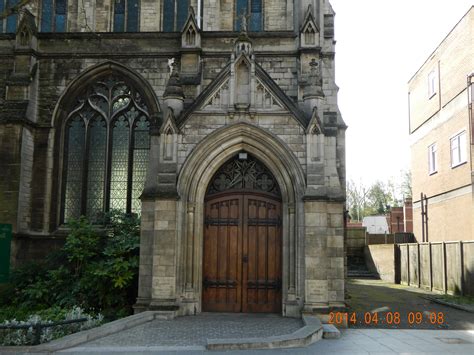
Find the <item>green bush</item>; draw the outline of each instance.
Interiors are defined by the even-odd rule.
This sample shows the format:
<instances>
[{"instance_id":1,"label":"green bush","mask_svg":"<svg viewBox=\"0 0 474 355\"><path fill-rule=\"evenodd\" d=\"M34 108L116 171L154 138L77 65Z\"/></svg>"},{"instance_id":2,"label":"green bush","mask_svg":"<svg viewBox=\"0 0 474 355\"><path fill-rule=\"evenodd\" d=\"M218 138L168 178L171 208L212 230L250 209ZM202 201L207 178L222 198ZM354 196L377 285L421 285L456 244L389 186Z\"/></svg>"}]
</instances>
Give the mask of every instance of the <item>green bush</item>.
<instances>
[{"instance_id":1,"label":"green bush","mask_svg":"<svg viewBox=\"0 0 474 355\"><path fill-rule=\"evenodd\" d=\"M41 343L47 342L57 338L83 330L89 329L100 325L104 318L99 314L95 316L86 313L79 307L74 307L69 311L64 310L50 309L45 312L39 312L28 316L25 320L13 319L1 321L0 325L27 325L32 327L24 329L0 329L0 346L19 345L35 345L35 332L32 326L39 323L44 324L51 324L58 321L71 320L86 318L86 322L81 322L66 324L55 325L43 328L38 339Z\"/></svg>"},{"instance_id":2,"label":"green bush","mask_svg":"<svg viewBox=\"0 0 474 355\"><path fill-rule=\"evenodd\" d=\"M13 271L10 284L0 290L0 305L19 307L19 312L29 313L23 310L38 311L42 309L59 309L70 308L77 305L89 312L101 312L108 318L117 318L131 313L136 297L138 279L139 237L139 219L116 211L106 214L104 227L100 231L84 217L69 223L70 232L62 249L52 254L42 263L29 264Z\"/></svg>"}]
</instances>

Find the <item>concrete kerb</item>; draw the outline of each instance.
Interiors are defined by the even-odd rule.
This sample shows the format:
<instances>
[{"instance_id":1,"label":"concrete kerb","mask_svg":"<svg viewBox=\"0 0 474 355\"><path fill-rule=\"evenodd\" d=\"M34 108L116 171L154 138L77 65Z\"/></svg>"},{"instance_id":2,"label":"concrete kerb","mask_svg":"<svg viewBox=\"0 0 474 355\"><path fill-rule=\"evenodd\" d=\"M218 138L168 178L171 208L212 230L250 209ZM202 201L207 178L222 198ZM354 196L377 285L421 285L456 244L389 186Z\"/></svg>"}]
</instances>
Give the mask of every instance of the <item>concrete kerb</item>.
<instances>
[{"instance_id":1,"label":"concrete kerb","mask_svg":"<svg viewBox=\"0 0 474 355\"><path fill-rule=\"evenodd\" d=\"M0 354L7 353L48 353L66 349L100 338L117 333L156 319L170 319L174 318L174 312L166 312L146 311L141 313L140 313L105 324L101 326L69 335L53 341L35 346L16 346L0 347Z\"/></svg>"},{"instance_id":2,"label":"concrete kerb","mask_svg":"<svg viewBox=\"0 0 474 355\"><path fill-rule=\"evenodd\" d=\"M436 303L454 308L468 312L473 313L474 313L474 305L470 306L466 306L453 303L438 299L439 298L428 296L423 296L421 297L432 302Z\"/></svg>"},{"instance_id":3,"label":"concrete kerb","mask_svg":"<svg viewBox=\"0 0 474 355\"><path fill-rule=\"evenodd\" d=\"M320 319L315 316L303 315L304 326L291 334L287 334L262 338L245 338L223 339L208 339L206 347L207 350L217 350L221 351L226 350L268 349L305 347L319 340L323 337L323 333L324 329ZM334 327L338 333L339 331Z\"/></svg>"}]
</instances>

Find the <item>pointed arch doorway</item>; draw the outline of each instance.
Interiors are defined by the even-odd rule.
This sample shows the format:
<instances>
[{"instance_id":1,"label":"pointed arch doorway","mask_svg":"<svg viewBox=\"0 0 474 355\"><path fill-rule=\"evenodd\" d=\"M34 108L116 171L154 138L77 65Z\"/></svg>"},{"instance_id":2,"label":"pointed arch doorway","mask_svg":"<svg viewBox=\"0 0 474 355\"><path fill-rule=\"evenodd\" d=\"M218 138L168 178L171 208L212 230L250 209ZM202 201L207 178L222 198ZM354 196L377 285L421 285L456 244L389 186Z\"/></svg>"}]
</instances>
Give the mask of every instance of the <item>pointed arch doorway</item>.
<instances>
[{"instance_id":1,"label":"pointed arch doorway","mask_svg":"<svg viewBox=\"0 0 474 355\"><path fill-rule=\"evenodd\" d=\"M247 153L243 152L229 160L215 173L208 186L205 201L204 227L202 305L203 311L222 312L276 313L281 312L282 294L281 290L282 270L282 222L281 193L276 179L263 163Z\"/></svg>"}]
</instances>

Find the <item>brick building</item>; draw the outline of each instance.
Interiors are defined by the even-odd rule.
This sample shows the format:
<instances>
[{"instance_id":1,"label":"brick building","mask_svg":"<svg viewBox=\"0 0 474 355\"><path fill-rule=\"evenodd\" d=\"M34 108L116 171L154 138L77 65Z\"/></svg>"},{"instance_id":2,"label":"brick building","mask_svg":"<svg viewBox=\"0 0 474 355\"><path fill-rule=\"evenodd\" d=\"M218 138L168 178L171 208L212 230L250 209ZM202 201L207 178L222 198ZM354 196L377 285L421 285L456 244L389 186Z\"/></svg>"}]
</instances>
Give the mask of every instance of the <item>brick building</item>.
<instances>
[{"instance_id":1,"label":"brick building","mask_svg":"<svg viewBox=\"0 0 474 355\"><path fill-rule=\"evenodd\" d=\"M453 241L474 239L474 191L473 186L474 172L472 162L474 154L472 117L474 61L474 7L471 8L434 51L409 82L409 115L411 150L411 162L413 197L413 217L414 233L417 241ZM425 196L422 210L421 194Z\"/></svg>"},{"instance_id":2,"label":"brick building","mask_svg":"<svg viewBox=\"0 0 474 355\"><path fill-rule=\"evenodd\" d=\"M141 215L140 281L136 311L147 309L174 309L179 314L193 314L200 311L279 312L287 316L298 316L302 310L317 312L344 305L343 215L345 196L345 125L338 110L334 63L334 12L327 0L223 0L219 1L129 0L101 1L33 0L21 12L0 22L0 223L12 223L14 232L12 261L17 264L27 259L40 258L67 235L67 220L84 214L94 221L103 213L114 208Z\"/></svg>"}]
</instances>

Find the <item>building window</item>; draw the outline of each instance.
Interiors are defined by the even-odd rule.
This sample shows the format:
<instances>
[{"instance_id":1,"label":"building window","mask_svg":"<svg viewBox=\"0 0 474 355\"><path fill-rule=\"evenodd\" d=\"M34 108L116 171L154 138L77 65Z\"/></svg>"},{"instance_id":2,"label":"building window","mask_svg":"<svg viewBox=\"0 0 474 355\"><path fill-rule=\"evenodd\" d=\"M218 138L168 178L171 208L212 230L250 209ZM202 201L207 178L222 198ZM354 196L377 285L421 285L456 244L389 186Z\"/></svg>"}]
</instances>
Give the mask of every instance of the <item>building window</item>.
<instances>
[{"instance_id":1,"label":"building window","mask_svg":"<svg viewBox=\"0 0 474 355\"><path fill-rule=\"evenodd\" d=\"M70 111L65 125L62 208L62 222L85 215L94 222L99 222L104 212L115 209L130 213L140 213L141 207L139 197L143 190L146 176L150 141L148 110L140 94L131 86L116 76L107 76L90 85L78 98L77 103Z\"/></svg>"},{"instance_id":2,"label":"building window","mask_svg":"<svg viewBox=\"0 0 474 355\"><path fill-rule=\"evenodd\" d=\"M42 0L41 25L41 32L65 32L67 24L67 0Z\"/></svg>"},{"instance_id":3,"label":"building window","mask_svg":"<svg viewBox=\"0 0 474 355\"><path fill-rule=\"evenodd\" d=\"M139 0L114 0L114 19L113 32L138 32L139 28Z\"/></svg>"},{"instance_id":4,"label":"building window","mask_svg":"<svg viewBox=\"0 0 474 355\"><path fill-rule=\"evenodd\" d=\"M450 142L451 152L451 167L455 167L466 162L467 161L466 142L466 131L462 131L464 132L458 134L452 138L451 138Z\"/></svg>"},{"instance_id":5,"label":"building window","mask_svg":"<svg viewBox=\"0 0 474 355\"><path fill-rule=\"evenodd\" d=\"M437 76L435 71L434 70L430 72L428 76L428 97L431 98L437 93Z\"/></svg>"},{"instance_id":6,"label":"building window","mask_svg":"<svg viewBox=\"0 0 474 355\"><path fill-rule=\"evenodd\" d=\"M437 145L435 144L431 144L428 149L429 153L429 173L430 175L436 173L437 171Z\"/></svg>"},{"instance_id":7,"label":"building window","mask_svg":"<svg viewBox=\"0 0 474 355\"><path fill-rule=\"evenodd\" d=\"M186 21L188 16L189 0L164 0L163 7L163 32L181 32Z\"/></svg>"},{"instance_id":8,"label":"building window","mask_svg":"<svg viewBox=\"0 0 474 355\"><path fill-rule=\"evenodd\" d=\"M0 33L14 33L16 32L18 17L18 11L14 11L14 13L9 15L5 18L0 18ZM0 14L4 14L11 11L12 8L19 3L19 0L0 0Z\"/></svg>"},{"instance_id":9,"label":"building window","mask_svg":"<svg viewBox=\"0 0 474 355\"><path fill-rule=\"evenodd\" d=\"M248 30L253 32L257 32L262 31L263 27L263 19L262 12L263 14L262 0L237 0L235 6L235 30L240 32L241 28L242 14L246 14L248 17Z\"/></svg>"}]
</instances>

